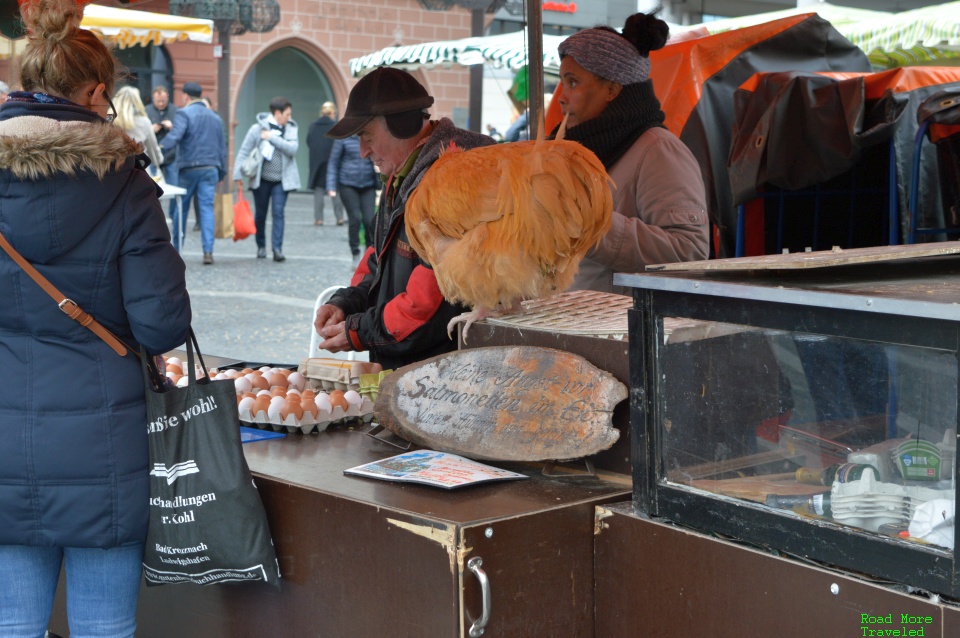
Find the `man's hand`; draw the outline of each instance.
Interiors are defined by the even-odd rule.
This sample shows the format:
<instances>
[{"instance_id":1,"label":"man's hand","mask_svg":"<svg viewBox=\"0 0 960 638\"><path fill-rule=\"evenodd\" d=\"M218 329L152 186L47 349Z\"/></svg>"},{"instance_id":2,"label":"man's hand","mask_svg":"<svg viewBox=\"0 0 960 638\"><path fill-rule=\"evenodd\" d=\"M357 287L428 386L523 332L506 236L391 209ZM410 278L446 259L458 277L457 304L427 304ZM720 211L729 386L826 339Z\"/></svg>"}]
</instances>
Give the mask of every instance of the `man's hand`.
<instances>
[{"instance_id":1,"label":"man's hand","mask_svg":"<svg viewBox=\"0 0 960 638\"><path fill-rule=\"evenodd\" d=\"M345 327L345 322L341 322L323 329L319 334L326 339L318 344L318 348L332 352L352 351L353 348L346 334Z\"/></svg>"},{"instance_id":2,"label":"man's hand","mask_svg":"<svg viewBox=\"0 0 960 638\"><path fill-rule=\"evenodd\" d=\"M243 189L243 180L235 180L235 183L238 191L242 191Z\"/></svg>"},{"instance_id":3,"label":"man's hand","mask_svg":"<svg viewBox=\"0 0 960 638\"><path fill-rule=\"evenodd\" d=\"M162 125L161 123L155 123L151 126L153 126L153 130L155 134L160 132Z\"/></svg>"},{"instance_id":4,"label":"man's hand","mask_svg":"<svg viewBox=\"0 0 960 638\"><path fill-rule=\"evenodd\" d=\"M261 129L260 135L262 140L269 140L272 136L272 132L268 129Z\"/></svg>"},{"instance_id":5,"label":"man's hand","mask_svg":"<svg viewBox=\"0 0 960 638\"><path fill-rule=\"evenodd\" d=\"M317 333L326 340L319 344L320 348L333 352L352 350L345 331L345 313L339 307L329 304L325 304L318 309L314 325Z\"/></svg>"},{"instance_id":6,"label":"man's hand","mask_svg":"<svg viewBox=\"0 0 960 638\"><path fill-rule=\"evenodd\" d=\"M327 193L328 196L332 198L336 197L336 191L334 190L328 190Z\"/></svg>"},{"instance_id":7,"label":"man's hand","mask_svg":"<svg viewBox=\"0 0 960 638\"><path fill-rule=\"evenodd\" d=\"M161 120L161 125L168 130L171 130L173 127L173 122L170 120Z\"/></svg>"}]
</instances>

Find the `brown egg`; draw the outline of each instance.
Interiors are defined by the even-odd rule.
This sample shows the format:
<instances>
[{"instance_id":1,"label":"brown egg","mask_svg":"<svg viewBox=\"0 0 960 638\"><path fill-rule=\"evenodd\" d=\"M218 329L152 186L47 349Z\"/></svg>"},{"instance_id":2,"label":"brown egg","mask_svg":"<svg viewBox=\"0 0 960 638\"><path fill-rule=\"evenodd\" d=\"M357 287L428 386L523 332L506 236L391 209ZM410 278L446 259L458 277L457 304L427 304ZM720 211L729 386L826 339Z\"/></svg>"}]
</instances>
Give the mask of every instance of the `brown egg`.
<instances>
[{"instance_id":1,"label":"brown egg","mask_svg":"<svg viewBox=\"0 0 960 638\"><path fill-rule=\"evenodd\" d=\"M293 370L285 369L279 369L278 371L286 377L288 377L294 372Z\"/></svg>"},{"instance_id":2,"label":"brown egg","mask_svg":"<svg viewBox=\"0 0 960 638\"><path fill-rule=\"evenodd\" d=\"M166 372L172 372L178 375L183 376L183 370L181 366L174 364L166 364Z\"/></svg>"},{"instance_id":3,"label":"brown egg","mask_svg":"<svg viewBox=\"0 0 960 638\"><path fill-rule=\"evenodd\" d=\"M255 399L257 395L255 393L251 392L246 392L241 395L241 398L251 398Z\"/></svg>"},{"instance_id":4,"label":"brown egg","mask_svg":"<svg viewBox=\"0 0 960 638\"><path fill-rule=\"evenodd\" d=\"M253 369L251 368L245 368L240 371L243 375L249 374L253 372Z\"/></svg>"},{"instance_id":5,"label":"brown egg","mask_svg":"<svg viewBox=\"0 0 960 638\"><path fill-rule=\"evenodd\" d=\"M272 396L281 396L286 397L287 393L286 388L279 386L272 386L270 391Z\"/></svg>"},{"instance_id":6,"label":"brown egg","mask_svg":"<svg viewBox=\"0 0 960 638\"><path fill-rule=\"evenodd\" d=\"M249 378L254 388L260 390L270 390L270 385L267 380L261 376L251 376L247 378Z\"/></svg>"},{"instance_id":7,"label":"brown egg","mask_svg":"<svg viewBox=\"0 0 960 638\"><path fill-rule=\"evenodd\" d=\"M335 407L339 405L343 410L347 410L349 408L349 404L344 397L344 392L339 390L334 390L329 393L330 402L332 406Z\"/></svg>"},{"instance_id":8,"label":"brown egg","mask_svg":"<svg viewBox=\"0 0 960 638\"><path fill-rule=\"evenodd\" d=\"M316 397L316 392L312 390L306 389L301 392L301 395L302 399L315 399Z\"/></svg>"},{"instance_id":9,"label":"brown egg","mask_svg":"<svg viewBox=\"0 0 960 638\"><path fill-rule=\"evenodd\" d=\"M267 380L271 387L281 387L285 389L288 387L288 382L286 376L278 372L269 374Z\"/></svg>"},{"instance_id":10,"label":"brown egg","mask_svg":"<svg viewBox=\"0 0 960 638\"><path fill-rule=\"evenodd\" d=\"M309 412L316 419L319 413L319 409L318 407L312 398L304 398L301 403L301 407L305 414Z\"/></svg>"},{"instance_id":11,"label":"brown egg","mask_svg":"<svg viewBox=\"0 0 960 638\"><path fill-rule=\"evenodd\" d=\"M304 411L299 403L289 401L285 403L280 412L281 418L285 420L290 414L293 414L298 422L303 417Z\"/></svg>"},{"instance_id":12,"label":"brown egg","mask_svg":"<svg viewBox=\"0 0 960 638\"><path fill-rule=\"evenodd\" d=\"M262 395L257 397L251 410L251 414L255 417L261 412L263 412L265 416L270 404L271 397L267 395Z\"/></svg>"}]
</instances>

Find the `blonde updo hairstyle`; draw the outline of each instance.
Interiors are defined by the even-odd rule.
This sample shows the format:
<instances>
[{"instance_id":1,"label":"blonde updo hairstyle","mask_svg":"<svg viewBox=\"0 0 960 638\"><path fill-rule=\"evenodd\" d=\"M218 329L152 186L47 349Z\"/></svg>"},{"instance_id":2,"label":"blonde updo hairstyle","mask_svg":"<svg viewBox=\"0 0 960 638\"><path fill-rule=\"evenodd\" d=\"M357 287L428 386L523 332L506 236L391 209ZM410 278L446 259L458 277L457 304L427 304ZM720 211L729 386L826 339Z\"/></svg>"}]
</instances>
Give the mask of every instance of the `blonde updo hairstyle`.
<instances>
[{"instance_id":1,"label":"blonde updo hairstyle","mask_svg":"<svg viewBox=\"0 0 960 638\"><path fill-rule=\"evenodd\" d=\"M24 91L40 92L75 101L81 88L91 83L104 83L107 95L112 95L119 71L119 65L106 45L90 31L79 27L81 15L74 0L25 0L20 8L23 21L27 29L27 45L20 57L20 81Z\"/></svg>"}]
</instances>

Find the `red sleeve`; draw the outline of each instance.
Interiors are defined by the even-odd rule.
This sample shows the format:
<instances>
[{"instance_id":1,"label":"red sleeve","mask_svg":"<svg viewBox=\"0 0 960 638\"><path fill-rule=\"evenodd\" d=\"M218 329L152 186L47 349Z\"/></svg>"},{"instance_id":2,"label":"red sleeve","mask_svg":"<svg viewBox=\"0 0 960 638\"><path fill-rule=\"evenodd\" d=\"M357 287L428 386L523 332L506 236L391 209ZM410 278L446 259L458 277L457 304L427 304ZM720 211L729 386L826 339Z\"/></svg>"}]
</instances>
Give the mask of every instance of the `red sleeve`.
<instances>
[{"instance_id":1,"label":"red sleeve","mask_svg":"<svg viewBox=\"0 0 960 638\"><path fill-rule=\"evenodd\" d=\"M408 281L405 291L387 303L384 309L383 316L384 327L395 340L400 341L405 339L413 332L425 324L434 316L444 299L432 269L420 265L415 267Z\"/></svg>"},{"instance_id":2,"label":"red sleeve","mask_svg":"<svg viewBox=\"0 0 960 638\"><path fill-rule=\"evenodd\" d=\"M354 274L351 279L350 284L352 286L357 286L362 281L364 277L371 273L369 265L369 261L372 257L374 251L373 247L368 247L360 261Z\"/></svg>"}]
</instances>

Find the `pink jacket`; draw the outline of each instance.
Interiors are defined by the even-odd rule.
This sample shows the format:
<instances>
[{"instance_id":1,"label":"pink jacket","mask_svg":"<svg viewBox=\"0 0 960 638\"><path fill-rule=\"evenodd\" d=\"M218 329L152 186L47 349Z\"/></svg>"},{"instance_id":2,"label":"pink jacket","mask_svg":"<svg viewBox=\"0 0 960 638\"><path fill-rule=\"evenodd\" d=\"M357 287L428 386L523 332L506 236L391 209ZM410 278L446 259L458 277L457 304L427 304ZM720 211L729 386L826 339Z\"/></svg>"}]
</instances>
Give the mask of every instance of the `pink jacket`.
<instances>
[{"instance_id":1,"label":"pink jacket","mask_svg":"<svg viewBox=\"0 0 960 638\"><path fill-rule=\"evenodd\" d=\"M699 166L691 152L674 134L663 128L651 128L642 134L632 146L608 172L615 183L613 225L601 242L583 261L571 290L585 289L626 294L626 290L612 285L612 273L617 272L642 272L647 264L700 260L707 258L709 249L709 227L704 186Z\"/></svg>"}]
</instances>

